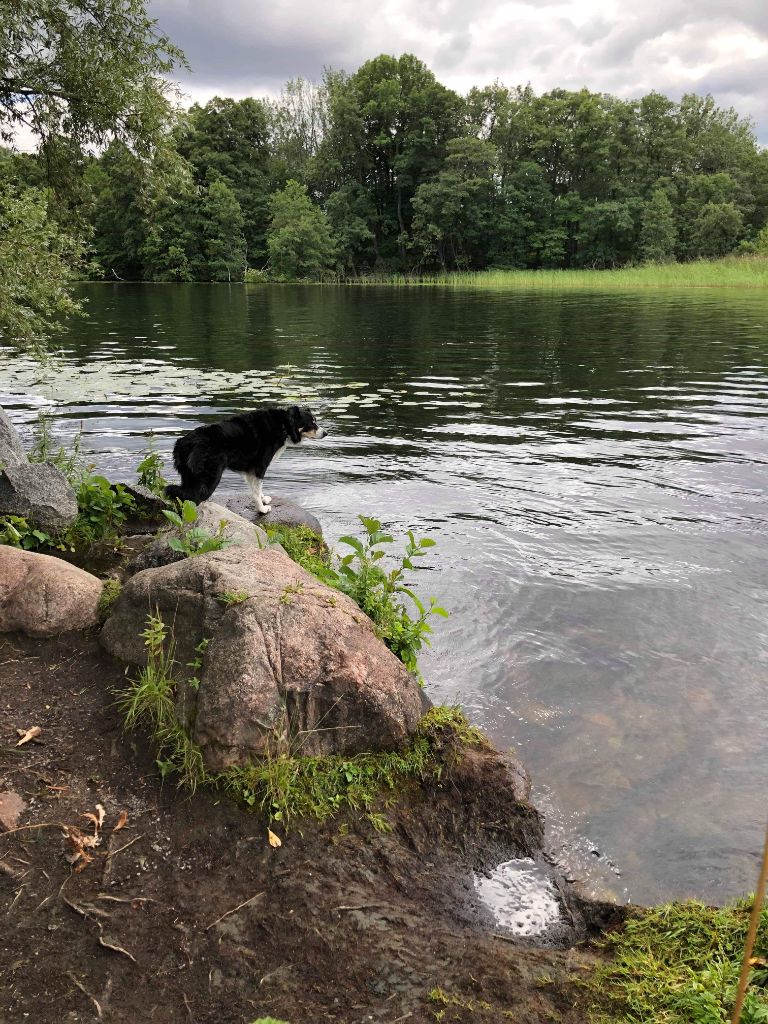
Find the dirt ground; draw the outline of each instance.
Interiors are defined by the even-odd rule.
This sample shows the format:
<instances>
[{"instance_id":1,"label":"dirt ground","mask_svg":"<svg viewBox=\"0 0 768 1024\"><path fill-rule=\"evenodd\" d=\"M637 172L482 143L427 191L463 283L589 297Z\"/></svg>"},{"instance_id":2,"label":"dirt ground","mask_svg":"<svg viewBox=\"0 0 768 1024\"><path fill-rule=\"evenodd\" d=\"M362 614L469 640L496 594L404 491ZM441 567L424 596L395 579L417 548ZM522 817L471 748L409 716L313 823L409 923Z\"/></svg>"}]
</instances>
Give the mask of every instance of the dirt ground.
<instances>
[{"instance_id":1,"label":"dirt ground","mask_svg":"<svg viewBox=\"0 0 768 1024\"><path fill-rule=\"evenodd\" d=\"M218 793L180 794L171 781L161 786L151 753L134 734L123 733L113 694L123 681L123 669L100 650L96 636L73 634L46 641L0 636L0 821L0 920L0 1022L47 1024L100 1020L136 1024L248 1024L260 1016L274 1016L291 1024L447 1021L585 1024L578 982L597 956L581 938L592 924L611 918L606 908L585 908L569 897L572 928L564 948L534 948L498 935L488 911L475 898L470 871L532 850L541 839L535 811L513 804L494 782L499 765L495 753L470 752L441 784L415 787L386 812L394 830L382 835L355 818L294 825L279 848L269 846L264 818L244 811ZM85 849L92 861L69 863L77 843L65 839L63 825L93 836L100 806L105 810L98 846ZM17 747L19 732L38 726L41 734Z\"/></svg>"}]
</instances>

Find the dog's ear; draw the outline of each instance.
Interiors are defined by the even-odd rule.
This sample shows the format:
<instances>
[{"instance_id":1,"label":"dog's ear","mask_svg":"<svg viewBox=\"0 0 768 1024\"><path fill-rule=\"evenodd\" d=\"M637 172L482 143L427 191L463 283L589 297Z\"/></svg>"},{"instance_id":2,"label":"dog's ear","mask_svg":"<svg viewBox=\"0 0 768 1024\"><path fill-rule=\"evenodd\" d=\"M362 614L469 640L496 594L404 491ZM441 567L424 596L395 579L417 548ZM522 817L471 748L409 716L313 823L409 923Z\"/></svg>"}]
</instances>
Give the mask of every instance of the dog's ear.
<instances>
[{"instance_id":1,"label":"dog's ear","mask_svg":"<svg viewBox=\"0 0 768 1024\"><path fill-rule=\"evenodd\" d=\"M299 444L301 440L301 435L300 430L301 414L298 406L292 406L287 410L288 426L288 434L293 444Z\"/></svg>"}]
</instances>

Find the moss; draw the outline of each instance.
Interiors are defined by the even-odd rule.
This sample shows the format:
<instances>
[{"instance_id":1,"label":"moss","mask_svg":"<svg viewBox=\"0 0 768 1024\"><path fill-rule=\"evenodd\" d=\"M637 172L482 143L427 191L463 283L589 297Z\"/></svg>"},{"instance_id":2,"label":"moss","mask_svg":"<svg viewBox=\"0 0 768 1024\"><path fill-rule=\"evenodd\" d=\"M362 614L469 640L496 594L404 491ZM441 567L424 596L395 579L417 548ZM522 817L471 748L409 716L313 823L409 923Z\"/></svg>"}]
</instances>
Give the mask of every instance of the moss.
<instances>
[{"instance_id":1,"label":"moss","mask_svg":"<svg viewBox=\"0 0 768 1024\"><path fill-rule=\"evenodd\" d=\"M120 580L113 578L109 578L104 581L103 589L98 603L97 610L100 622L105 622L110 613L112 608L120 594L122 587Z\"/></svg>"},{"instance_id":2,"label":"moss","mask_svg":"<svg viewBox=\"0 0 768 1024\"><path fill-rule=\"evenodd\" d=\"M590 1024L719 1024L728 1020L734 1001L751 904L746 901L724 908L714 908L692 901L665 905L638 913L627 922L623 930L607 937L604 944L608 958L584 984L591 996ZM768 1021L768 910L763 910L755 948L755 958L750 987L742 1016L742 1024L757 1024Z\"/></svg>"}]
</instances>

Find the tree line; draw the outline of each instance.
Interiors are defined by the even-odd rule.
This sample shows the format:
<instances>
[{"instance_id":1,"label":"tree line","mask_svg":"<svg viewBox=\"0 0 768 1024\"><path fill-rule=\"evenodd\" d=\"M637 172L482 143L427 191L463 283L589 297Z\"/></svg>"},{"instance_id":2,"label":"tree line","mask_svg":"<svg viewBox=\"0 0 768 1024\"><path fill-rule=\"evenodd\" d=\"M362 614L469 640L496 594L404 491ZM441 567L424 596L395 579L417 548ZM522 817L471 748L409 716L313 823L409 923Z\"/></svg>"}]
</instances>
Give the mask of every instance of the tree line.
<instances>
[{"instance_id":1,"label":"tree line","mask_svg":"<svg viewBox=\"0 0 768 1024\"><path fill-rule=\"evenodd\" d=\"M465 98L441 84L423 62L409 54L375 57L353 74L329 70L319 86L299 79L287 83L279 99L215 99L184 112L175 110L147 153L124 139L112 141L98 157L70 153L67 194L57 215L87 228L90 274L115 280L242 281L247 268L281 280L442 269L614 267L629 263L716 257L754 244L768 218L768 154L757 145L752 124L732 110L719 109L711 98L687 94L677 103L656 92L632 101L592 92L555 89L539 96L529 87L474 87ZM6 180L42 185L49 171L45 158L6 154L3 169Z\"/></svg>"},{"instance_id":2,"label":"tree line","mask_svg":"<svg viewBox=\"0 0 768 1024\"><path fill-rule=\"evenodd\" d=\"M656 92L631 101L600 93L555 89L538 96L530 86L509 88L497 82L462 96L441 84L425 64L413 55L375 57L353 73L327 70L320 84L290 80L278 98L215 99L184 111L171 99L165 77L185 59L148 19L141 0L17 0L18 17L0 43L0 53L22 53L0 76L0 140L10 140L21 119L41 138L38 154L0 150L0 322L8 322L7 295L21 335L27 326L13 289L44 275L52 284L39 311L43 322L68 309L64 271L78 260L88 276L109 280L220 281L354 278L362 275L492 268L600 268L721 256L735 250L768 251L768 153L758 146L751 122L705 96L685 95L678 103ZM30 250L41 258L25 266L21 255ZM47 61L33 59L38 45L46 46Z\"/></svg>"}]
</instances>

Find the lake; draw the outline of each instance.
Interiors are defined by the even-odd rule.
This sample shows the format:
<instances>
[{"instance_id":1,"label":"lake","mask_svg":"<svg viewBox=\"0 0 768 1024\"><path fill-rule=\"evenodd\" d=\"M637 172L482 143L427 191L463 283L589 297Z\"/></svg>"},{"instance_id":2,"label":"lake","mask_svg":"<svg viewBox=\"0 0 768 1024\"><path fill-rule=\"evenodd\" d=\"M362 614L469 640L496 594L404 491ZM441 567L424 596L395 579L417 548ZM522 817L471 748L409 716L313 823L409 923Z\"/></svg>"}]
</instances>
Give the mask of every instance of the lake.
<instances>
[{"instance_id":1,"label":"lake","mask_svg":"<svg viewBox=\"0 0 768 1024\"><path fill-rule=\"evenodd\" d=\"M0 360L0 401L16 421L31 427L40 408L51 408L59 436L71 440L82 423L83 448L108 476L130 478L150 432L165 455L183 429L259 403L305 396L330 434L326 441L287 453L269 476L268 493L289 495L318 513L330 541L355 528L358 513L377 516L397 535L412 529L437 541L416 581L421 594L438 598L453 614L436 624L433 649L422 659L428 694L437 702L458 702L498 745L516 748L534 775L534 801L547 815L550 846L570 876L584 879L587 889L642 903L692 895L717 902L754 887L765 822L768 719L764 712L767 672L768 296L734 290L625 294L487 293L427 288L105 284L81 286L89 311L64 338L61 358L49 369L6 353ZM225 475L221 491L242 490L240 478Z\"/></svg>"}]
</instances>

